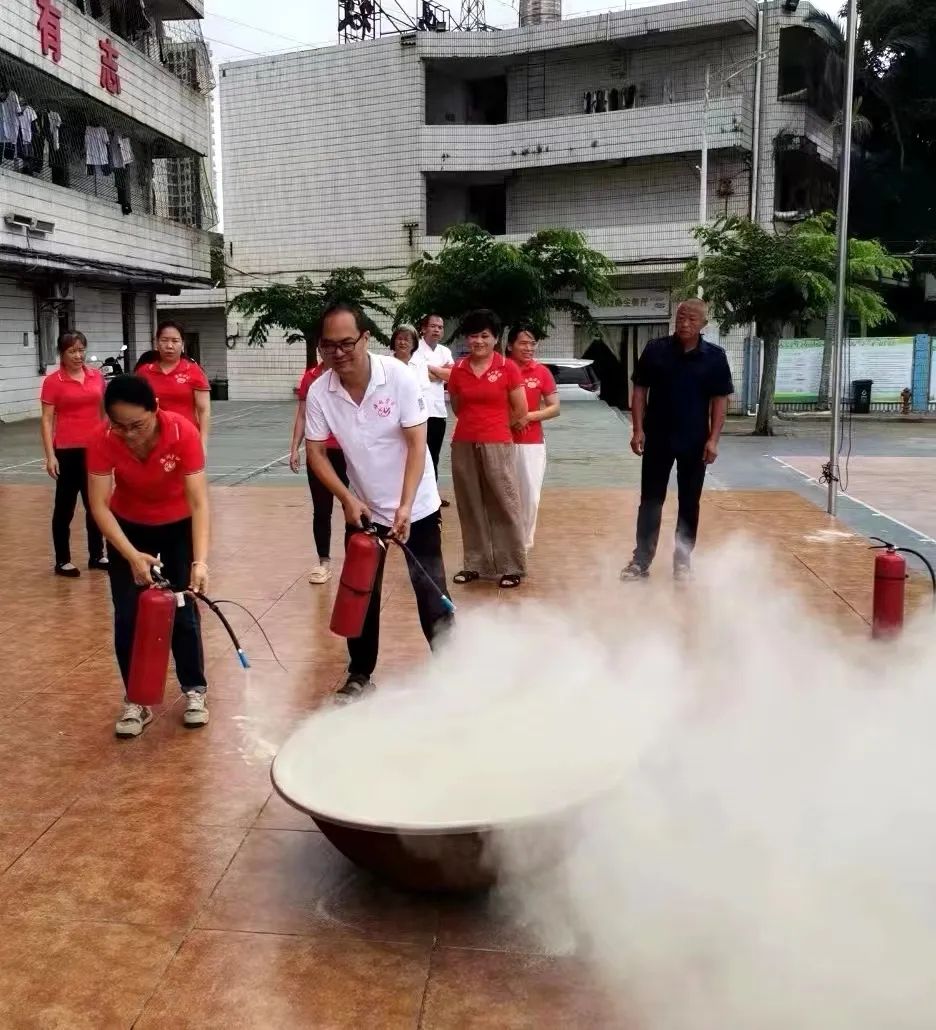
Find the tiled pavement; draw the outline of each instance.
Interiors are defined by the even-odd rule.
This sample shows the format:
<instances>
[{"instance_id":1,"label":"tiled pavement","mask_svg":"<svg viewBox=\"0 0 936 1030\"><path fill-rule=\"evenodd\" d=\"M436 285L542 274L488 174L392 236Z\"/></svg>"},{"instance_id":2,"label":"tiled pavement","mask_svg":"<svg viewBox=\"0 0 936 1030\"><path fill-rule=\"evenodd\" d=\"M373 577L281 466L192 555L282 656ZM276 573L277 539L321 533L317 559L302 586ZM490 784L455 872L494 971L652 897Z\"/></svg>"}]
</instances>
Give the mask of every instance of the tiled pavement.
<instances>
[{"instance_id":1,"label":"tiled pavement","mask_svg":"<svg viewBox=\"0 0 936 1030\"><path fill-rule=\"evenodd\" d=\"M398 893L359 873L333 850L310 822L270 794L269 760L303 715L335 689L343 672L343 647L326 629L334 587L313 589L304 582L311 535L307 491L279 466L254 474L283 452L289 409L273 405L254 411L234 407L212 441L214 532L212 593L244 602L261 620L286 668L279 669L245 616L232 617L254 662L250 673L240 671L217 624L205 619L213 720L198 734L181 729L179 702L165 708L140 741L118 742L110 735L120 688L111 653L106 576L86 573L75 583L51 577L48 536L50 486L36 473L33 427L2 432L0 474L0 543L6 583L0 603L0 1028L115 1028L432 1028L438 1030L625 1028L577 957L554 954L486 900L431 900ZM550 472L529 582L507 597L486 585L456 595L460 606L523 604L529 597L561 603L589 595L613 610L623 605L614 574L631 546L639 463L625 453L626 427L603 409L582 404L552 427ZM855 634L867 634L871 558L864 542L795 492L726 489L739 479L729 464L704 499L703 530L706 548L742 530L770 546L784 580L816 614ZM395 555L387 576L380 675L402 670L425 653L402 563ZM460 565L455 512L446 517L445 548L450 573ZM75 557L83 554L76 518Z\"/></svg>"},{"instance_id":2,"label":"tiled pavement","mask_svg":"<svg viewBox=\"0 0 936 1030\"><path fill-rule=\"evenodd\" d=\"M139 741L118 742L110 735L119 689L110 650L106 577L87 573L74 583L48 574L47 487L0 485L5 583L0 608L2 675L0 682L0 1027L108 1028L431 1028L435 1030L624 1028L578 958L550 953L485 901L437 901L400 894L359 873L337 854L307 820L270 795L269 758L303 715L336 687L342 672L343 646L326 631L333 586L320 591L305 584L310 506L303 488L215 487L214 594L243 601L260 617L288 671L277 668L244 617L234 616L255 665L250 675L239 671L216 624L205 620L213 721L197 734L181 729L179 704L170 705ZM707 494L703 518L707 545L743 529L770 543L787 583L818 613L857 635L866 633L870 557L862 541L847 535L816 543L830 520L795 494L721 491ZM557 601L591 592L611 606L622 587L606 574L625 560L637 498L631 490L554 488L544 497L540 534L527 587L505 598L486 585L458 597L463 606L520 604L529 596ZM387 580L381 672L400 670L425 652L402 564L396 557ZM458 566L457 522L447 517L444 541L450 570Z\"/></svg>"}]
</instances>

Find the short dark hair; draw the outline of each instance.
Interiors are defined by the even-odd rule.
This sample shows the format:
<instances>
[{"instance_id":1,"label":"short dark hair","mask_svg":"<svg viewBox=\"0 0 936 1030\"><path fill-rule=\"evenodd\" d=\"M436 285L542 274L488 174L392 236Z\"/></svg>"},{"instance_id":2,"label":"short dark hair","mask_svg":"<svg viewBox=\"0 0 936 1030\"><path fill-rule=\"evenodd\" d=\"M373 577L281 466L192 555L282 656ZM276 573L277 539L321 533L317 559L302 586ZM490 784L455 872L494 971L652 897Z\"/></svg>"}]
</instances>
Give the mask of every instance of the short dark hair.
<instances>
[{"instance_id":1,"label":"short dark hair","mask_svg":"<svg viewBox=\"0 0 936 1030\"><path fill-rule=\"evenodd\" d=\"M120 375L111 380L106 387L104 395L104 409L109 412L115 403L126 403L141 407L150 412L157 410L157 400L152 387L148 380L135 375Z\"/></svg>"},{"instance_id":2,"label":"short dark hair","mask_svg":"<svg viewBox=\"0 0 936 1030\"><path fill-rule=\"evenodd\" d=\"M166 320L160 322L157 326L155 336L156 341L165 330L172 329L177 331L184 341L185 335L185 329L179 322L172 320Z\"/></svg>"},{"instance_id":3,"label":"short dark hair","mask_svg":"<svg viewBox=\"0 0 936 1030\"><path fill-rule=\"evenodd\" d=\"M64 354L76 342L80 343L86 350L88 346L88 342L86 336L81 332L77 330L70 330L60 334L57 341L57 351L60 356Z\"/></svg>"},{"instance_id":4,"label":"short dark hair","mask_svg":"<svg viewBox=\"0 0 936 1030\"><path fill-rule=\"evenodd\" d=\"M528 323L520 323L511 327L507 337L507 346L511 348L519 335L524 332L530 334L538 343L542 336L533 325Z\"/></svg>"},{"instance_id":5,"label":"short dark hair","mask_svg":"<svg viewBox=\"0 0 936 1030\"><path fill-rule=\"evenodd\" d=\"M347 313L353 316L358 333L363 333L369 329L369 323L362 309L357 304L339 301L335 301L326 306L319 319L316 331L316 340L321 339L326 320L333 315L341 313Z\"/></svg>"},{"instance_id":6,"label":"short dark hair","mask_svg":"<svg viewBox=\"0 0 936 1030\"><path fill-rule=\"evenodd\" d=\"M137 360L134 367L134 373L136 373L143 365L152 363L158 359L158 352L154 350L150 349L141 354Z\"/></svg>"},{"instance_id":7,"label":"short dark hair","mask_svg":"<svg viewBox=\"0 0 936 1030\"><path fill-rule=\"evenodd\" d=\"M461 321L460 330L460 335L465 336L476 334L488 330L496 337L499 338L503 328L501 320L496 313L488 309L478 309L466 314Z\"/></svg>"},{"instance_id":8,"label":"short dark hair","mask_svg":"<svg viewBox=\"0 0 936 1030\"><path fill-rule=\"evenodd\" d=\"M419 329L422 330L431 318L438 318L444 323L444 317L436 312L428 312L421 317L419 324Z\"/></svg>"}]
</instances>

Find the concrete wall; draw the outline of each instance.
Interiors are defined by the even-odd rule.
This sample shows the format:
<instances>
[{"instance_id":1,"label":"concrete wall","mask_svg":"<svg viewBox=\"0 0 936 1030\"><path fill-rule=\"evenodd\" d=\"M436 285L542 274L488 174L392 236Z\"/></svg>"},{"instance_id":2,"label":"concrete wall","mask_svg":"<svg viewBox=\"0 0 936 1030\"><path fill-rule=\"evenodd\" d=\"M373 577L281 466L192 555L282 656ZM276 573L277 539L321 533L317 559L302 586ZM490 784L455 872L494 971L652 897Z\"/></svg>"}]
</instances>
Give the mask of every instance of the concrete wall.
<instances>
[{"instance_id":1,"label":"concrete wall","mask_svg":"<svg viewBox=\"0 0 936 1030\"><path fill-rule=\"evenodd\" d=\"M252 273L274 273L288 279L300 272L351 264L404 267L419 254L419 238L410 247L405 222L424 226L424 190L414 154L424 114L424 71L415 48L403 48L395 36L372 42L285 55L222 66L220 83L226 242L234 247L229 264ZM238 285L237 272L231 272L233 285Z\"/></svg>"},{"instance_id":2,"label":"concrete wall","mask_svg":"<svg viewBox=\"0 0 936 1030\"><path fill-rule=\"evenodd\" d=\"M629 226L639 223L651 226L655 223L697 222L699 209L699 177L691 162L683 158L632 161L623 166L520 172L508 186L508 233L532 233L546 225L567 228ZM749 208L749 177L741 161L718 157L710 161L708 204L709 218L725 214L726 203L715 194L719 179L731 179L735 193L727 202L727 213L745 215ZM651 229L646 240L647 255L654 253L655 240Z\"/></svg>"}]
</instances>

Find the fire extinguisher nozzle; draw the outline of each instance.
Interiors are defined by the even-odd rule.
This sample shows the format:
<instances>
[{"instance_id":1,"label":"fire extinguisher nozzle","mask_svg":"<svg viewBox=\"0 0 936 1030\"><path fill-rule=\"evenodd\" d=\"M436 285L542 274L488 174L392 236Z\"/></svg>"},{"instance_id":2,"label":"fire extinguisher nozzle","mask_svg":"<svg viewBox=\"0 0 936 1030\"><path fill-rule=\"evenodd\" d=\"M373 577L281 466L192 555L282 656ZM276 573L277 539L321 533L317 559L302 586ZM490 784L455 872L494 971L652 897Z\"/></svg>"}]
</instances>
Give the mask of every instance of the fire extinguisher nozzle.
<instances>
[{"instance_id":1,"label":"fire extinguisher nozzle","mask_svg":"<svg viewBox=\"0 0 936 1030\"><path fill-rule=\"evenodd\" d=\"M246 654L242 649L238 649L237 653L239 661L243 669L249 669L251 666L248 658Z\"/></svg>"},{"instance_id":2,"label":"fire extinguisher nozzle","mask_svg":"<svg viewBox=\"0 0 936 1030\"><path fill-rule=\"evenodd\" d=\"M449 614L454 614L456 611L456 607L454 603L448 598L443 595L441 599L443 606Z\"/></svg>"}]
</instances>

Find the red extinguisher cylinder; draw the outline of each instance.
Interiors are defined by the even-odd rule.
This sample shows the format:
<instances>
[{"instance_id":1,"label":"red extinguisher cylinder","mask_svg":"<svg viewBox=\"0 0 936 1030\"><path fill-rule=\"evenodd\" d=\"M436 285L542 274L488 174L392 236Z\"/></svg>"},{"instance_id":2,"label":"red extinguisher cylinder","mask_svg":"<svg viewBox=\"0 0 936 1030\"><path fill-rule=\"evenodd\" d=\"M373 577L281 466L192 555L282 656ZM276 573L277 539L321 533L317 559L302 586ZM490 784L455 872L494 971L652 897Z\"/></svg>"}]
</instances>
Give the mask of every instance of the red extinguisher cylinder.
<instances>
[{"instance_id":1,"label":"red extinguisher cylinder","mask_svg":"<svg viewBox=\"0 0 936 1030\"><path fill-rule=\"evenodd\" d=\"M151 588L141 592L138 599L137 612L131 656L129 679L127 686L127 701L148 707L162 703L168 671L172 634L177 604L175 595L171 590Z\"/></svg>"},{"instance_id":2,"label":"red extinguisher cylinder","mask_svg":"<svg viewBox=\"0 0 936 1030\"><path fill-rule=\"evenodd\" d=\"M872 624L872 635L874 639L888 639L898 634L903 627L904 617L905 586L907 575L906 562L902 555L893 550L888 549L879 552L875 558Z\"/></svg>"},{"instance_id":3,"label":"red extinguisher cylinder","mask_svg":"<svg viewBox=\"0 0 936 1030\"><path fill-rule=\"evenodd\" d=\"M353 533L347 541L343 568L333 608L330 627L334 634L349 639L354 639L361 636L385 546L374 533Z\"/></svg>"}]
</instances>

